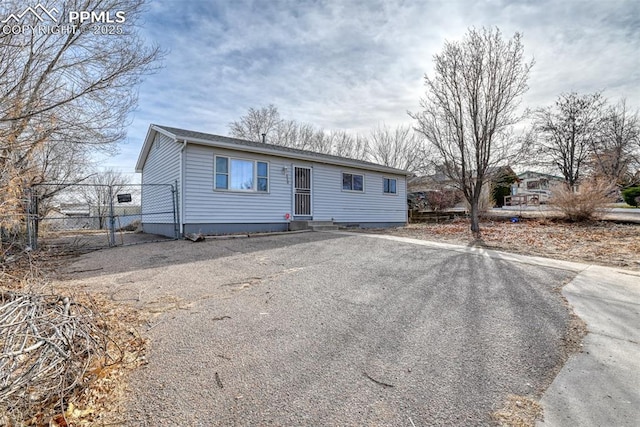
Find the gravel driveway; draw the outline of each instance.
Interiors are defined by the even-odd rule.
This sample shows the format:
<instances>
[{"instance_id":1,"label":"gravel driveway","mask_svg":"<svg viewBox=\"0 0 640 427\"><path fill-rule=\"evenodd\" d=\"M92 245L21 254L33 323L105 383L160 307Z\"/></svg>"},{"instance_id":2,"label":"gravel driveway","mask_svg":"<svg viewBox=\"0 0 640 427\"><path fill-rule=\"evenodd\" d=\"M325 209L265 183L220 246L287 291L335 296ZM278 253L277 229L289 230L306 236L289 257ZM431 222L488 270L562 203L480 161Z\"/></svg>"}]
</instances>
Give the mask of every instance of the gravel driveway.
<instances>
[{"instance_id":1,"label":"gravel driveway","mask_svg":"<svg viewBox=\"0 0 640 427\"><path fill-rule=\"evenodd\" d=\"M150 339L149 364L132 375L128 418L130 425L229 426L285 425L290 426L362 426L491 425L490 413L500 407L508 394L530 396L547 386L561 359L561 344L570 316L557 290L573 273L353 234L307 233L195 243L175 241L120 248L85 254L66 271L77 285L112 294L113 298L156 314L146 333Z\"/></svg>"}]
</instances>

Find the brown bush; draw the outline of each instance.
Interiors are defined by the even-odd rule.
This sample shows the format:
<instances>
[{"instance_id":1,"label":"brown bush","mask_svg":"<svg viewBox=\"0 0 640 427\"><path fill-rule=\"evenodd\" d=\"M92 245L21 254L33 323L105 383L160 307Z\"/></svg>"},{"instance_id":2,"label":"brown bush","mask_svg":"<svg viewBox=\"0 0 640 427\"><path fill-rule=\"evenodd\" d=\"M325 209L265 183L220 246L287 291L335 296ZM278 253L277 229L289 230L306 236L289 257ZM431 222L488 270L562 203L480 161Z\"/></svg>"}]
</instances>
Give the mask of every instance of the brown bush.
<instances>
[{"instance_id":1,"label":"brown bush","mask_svg":"<svg viewBox=\"0 0 640 427\"><path fill-rule=\"evenodd\" d=\"M440 190L431 190L426 192L426 200L429 207L434 211L441 211L452 208L458 203L459 203L460 199L456 190L446 189Z\"/></svg>"},{"instance_id":2,"label":"brown bush","mask_svg":"<svg viewBox=\"0 0 640 427\"><path fill-rule=\"evenodd\" d=\"M565 219L576 222L598 219L606 210L607 205L615 201L615 188L613 184L609 182L601 180L588 180L581 183L576 191L565 184L557 185L552 191L552 195L549 201L549 205L561 211Z\"/></svg>"}]
</instances>

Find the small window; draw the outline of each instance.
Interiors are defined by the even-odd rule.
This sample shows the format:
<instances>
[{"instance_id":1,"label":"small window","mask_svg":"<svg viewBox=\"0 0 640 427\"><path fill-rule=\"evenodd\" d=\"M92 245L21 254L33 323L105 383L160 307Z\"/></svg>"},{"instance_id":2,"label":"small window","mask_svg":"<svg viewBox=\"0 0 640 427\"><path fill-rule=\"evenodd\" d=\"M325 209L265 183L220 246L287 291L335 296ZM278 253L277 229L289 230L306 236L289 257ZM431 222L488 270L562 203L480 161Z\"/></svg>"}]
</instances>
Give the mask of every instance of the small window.
<instances>
[{"instance_id":1,"label":"small window","mask_svg":"<svg viewBox=\"0 0 640 427\"><path fill-rule=\"evenodd\" d=\"M387 178L383 178L383 192L387 194L397 194L397 183L396 179Z\"/></svg>"},{"instance_id":2,"label":"small window","mask_svg":"<svg viewBox=\"0 0 640 427\"><path fill-rule=\"evenodd\" d=\"M264 162L257 162L257 191L264 192L268 192L268 164Z\"/></svg>"},{"instance_id":3,"label":"small window","mask_svg":"<svg viewBox=\"0 0 640 427\"><path fill-rule=\"evenodd\" d=\"M264 192L268 192L268 186L269 175L267 162L261 162L243 159L238 159L221 156L215 156L215 189L222 190Z\"/></svg>"},{"instance_id":4,"label":"small window","mask_svg":"<svg viewBox=\"0 0 640 427\"><path fill-rule=\"evenodd\" d=\"M216 169L215 180L215 189L229 189L228 182L228 158L224 157L216 157L216 161L215 165Z\"/></svg>"},{"instance_id":5,"label":"small window","mask_svg":"<svg viewBox=\"0 0 640 427\"><path fill-rule=\"evenodd\" d=\"M342 173L343 181L342 186L343 190L352 191L357 191L362 192L364 189L364 176L356 174Z\"/></svg>"}]
</instances>

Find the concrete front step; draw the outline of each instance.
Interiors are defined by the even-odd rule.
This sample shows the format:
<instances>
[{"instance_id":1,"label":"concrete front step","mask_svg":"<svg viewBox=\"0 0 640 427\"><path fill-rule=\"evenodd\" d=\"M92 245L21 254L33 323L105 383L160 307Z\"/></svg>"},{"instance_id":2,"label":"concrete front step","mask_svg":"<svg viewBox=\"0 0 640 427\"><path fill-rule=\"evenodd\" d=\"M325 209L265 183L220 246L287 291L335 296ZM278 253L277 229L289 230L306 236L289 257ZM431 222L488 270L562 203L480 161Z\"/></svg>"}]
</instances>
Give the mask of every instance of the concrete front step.
<instances>
[{"instance_id":1,"label":"concrete front step","mask_svg":"<svg viewBox=\"0 0 640 427\"><path fill-rule=\"evenodd\" d=\"M310 227L312 231L326 231L337 230L340 228L336 225L311 225Z\"/></svg>"},{"instance_id":2,"label":"concrete front step","mask_svg":"<svg viewBox=\"0 0 640 427\"><path fill-rule=\"evenodd\" d=\"M292 231L302 230L306 230L310 229L314 231L319 231L336 230L339 228L331 221L302 220L295 221L291 221L289 224L289 230Z\"/></svg>"}]
</instances>

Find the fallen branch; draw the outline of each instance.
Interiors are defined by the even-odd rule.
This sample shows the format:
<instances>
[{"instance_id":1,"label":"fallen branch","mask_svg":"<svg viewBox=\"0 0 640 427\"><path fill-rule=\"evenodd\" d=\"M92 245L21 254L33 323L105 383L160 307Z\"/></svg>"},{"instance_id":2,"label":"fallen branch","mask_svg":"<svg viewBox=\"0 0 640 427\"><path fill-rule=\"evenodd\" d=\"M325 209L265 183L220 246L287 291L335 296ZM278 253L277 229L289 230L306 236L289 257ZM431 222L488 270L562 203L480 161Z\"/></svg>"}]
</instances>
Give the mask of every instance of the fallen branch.
<instances>
[{"instance_id":1,"label":"fallen branch","mask_svg":"<svg viewBox=\"0 0 640 427\"><path fill-rule=\"evenodd\" d=\"M395 387L394 385L383 382L373 378L366 372L363 372L364 376L373 382L377 384L387 388L391 388Z\"/></svg>"},{"instance_id":2,"label":"fallen branch","mask_svg":"<svg viewBox=\"0 0 640 427\"><path fill-rule=\"evenodd\" d=\"M73 301L67 297L29 293L0 292L0 414L15 414L16 418L37 414L43 407L54 404L62 405L75 392L86 385L86 374L92 370L119 359L109 354L109 339L104 328L90 309Z\"/></svg>"}]
</instances>

